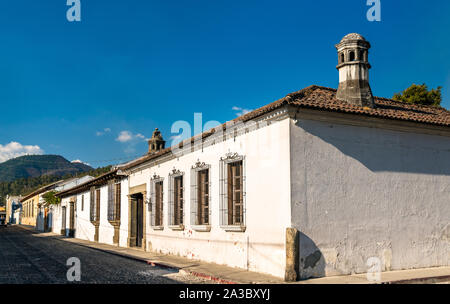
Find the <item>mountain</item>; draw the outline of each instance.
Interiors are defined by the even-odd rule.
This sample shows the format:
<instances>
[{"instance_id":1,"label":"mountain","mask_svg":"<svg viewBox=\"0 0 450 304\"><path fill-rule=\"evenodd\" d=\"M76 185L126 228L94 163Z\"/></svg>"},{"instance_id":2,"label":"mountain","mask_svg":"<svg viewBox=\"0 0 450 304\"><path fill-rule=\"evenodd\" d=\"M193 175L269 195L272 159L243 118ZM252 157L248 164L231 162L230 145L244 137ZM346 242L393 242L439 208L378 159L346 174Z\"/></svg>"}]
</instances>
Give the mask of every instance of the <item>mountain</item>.
<instances>
[{"instance_id":1,"label":"mountain","mask_svg":"<svg viewBox=\"0 0 450 304\"><path fill-rule=\"evenodd\" d=\"M73 175L93 170L93 168L80 162L71 162L59 155L28 155L15 158L2 163L0 163L0 181L11 181L22 178L36 177L49 175L58 176Z\"/></svg>"}]
</instances>

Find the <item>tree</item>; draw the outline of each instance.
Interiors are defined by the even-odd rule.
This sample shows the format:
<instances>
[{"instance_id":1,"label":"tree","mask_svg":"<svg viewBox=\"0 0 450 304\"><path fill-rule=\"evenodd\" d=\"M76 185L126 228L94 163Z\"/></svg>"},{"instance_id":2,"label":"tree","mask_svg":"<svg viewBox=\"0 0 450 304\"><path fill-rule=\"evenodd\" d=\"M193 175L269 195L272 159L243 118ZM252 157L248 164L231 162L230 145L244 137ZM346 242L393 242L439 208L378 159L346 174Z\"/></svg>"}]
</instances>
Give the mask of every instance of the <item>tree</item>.
<instances>
[{"instance_id":1,"label":"tree","mask_svg":"<svg viewBox=\"0 0 450 304\"><path fill-rule=\"evenodd\" d=\"M435 106L439 107L442 99L441 95L441 91L442 87L438 87L429 91L426 84L419 85L413 84L402 92L394 94L393 100L404 102L412 104L423 105L428 105Z\"/></svg>"},{"instance_id":2,"label":"tree","mask_svg":"<svg viewBox=\"0 0 450 304\"><path fill-rule=\"evenodd\" d=\"M48 191L50 192L46 192L42 197L44 201L47 206L50 205L55 205L60 203L61 201L61 199L55 196L56 192L54 191Z\"/></svg>"}]
</instances>

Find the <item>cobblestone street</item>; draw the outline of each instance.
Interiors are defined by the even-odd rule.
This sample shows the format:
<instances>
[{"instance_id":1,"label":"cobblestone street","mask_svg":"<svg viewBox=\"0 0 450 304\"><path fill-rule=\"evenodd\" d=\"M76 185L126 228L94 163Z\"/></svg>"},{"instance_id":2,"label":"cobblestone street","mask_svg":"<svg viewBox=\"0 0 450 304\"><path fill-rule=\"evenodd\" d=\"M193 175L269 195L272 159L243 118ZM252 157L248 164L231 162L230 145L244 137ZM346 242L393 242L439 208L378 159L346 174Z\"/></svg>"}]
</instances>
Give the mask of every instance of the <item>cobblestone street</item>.
<instances>
[{"instance_id":1,"label":"cobblestone street","mask_svg":"<svg viewBox=\"0 0 450 304\"><path fill-rule=\"evenodd\" d=\"M83 247L59 240L55 237L32 232L16 226L0 227L0 284L8 284L37 283L41 284L68 283L73 284L67 280L66 273L70 267L65 264L70 257L77 257L81 263L81 283L149 284L203 283L212 283L209 281L186 274L182 274L175 270L153 267L141 262Z\"/></svg>"}]
</instances>

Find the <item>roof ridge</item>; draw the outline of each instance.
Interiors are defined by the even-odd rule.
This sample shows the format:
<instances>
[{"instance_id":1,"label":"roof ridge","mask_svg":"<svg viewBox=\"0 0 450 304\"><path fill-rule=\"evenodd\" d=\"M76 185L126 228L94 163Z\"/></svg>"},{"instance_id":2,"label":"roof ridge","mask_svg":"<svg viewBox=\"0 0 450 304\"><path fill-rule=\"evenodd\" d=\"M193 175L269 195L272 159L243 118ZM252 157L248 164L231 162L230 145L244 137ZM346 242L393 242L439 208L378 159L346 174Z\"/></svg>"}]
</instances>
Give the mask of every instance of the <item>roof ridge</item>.
<instances>
[{"instance_id":1,"label":"roof ridge","mask_svg":"<svg viewBox=\"0 0 450 304\"><path fill-rule=\"evenodd\" d=\"M225 127L230 123L240 121L247 121L261 116L271 111L286 105L295 105L307 107L312 107L318 109L327 109L333 111L341 111L354 114L372 115L388 119L393 119L408 120L439 125L450 125L445 118L444 122L434 121L425 121L415 118L410 118L396 117L391 115L379 113L380 110L374 109L370 110L344 103L334 103L337 89L313 84L298 91L287 94L286 96L260 107L250 112L228 121L216 127L186 139L175 145L152 154L147 154L118 166L118 168L126 170L145 162L156 159L172 151L173 149L180 148L186 143L193 142L197 139L202 139L211 135L215 132L216 128ZM450 114L445 108L439 107L413 105L397 101L387 98L374 96L374 100L384 101L392 103L411 106L410 108L406 107L402 111L426 109L440 110L439 114ZM325 97L333 104L323 104L319 108L317 102L304 99L317 90L322 91L322 95L328 95L323 91L328 91L330 95ZM428 114L438 114L436 112Z\"/></svg>"}]
</instances>

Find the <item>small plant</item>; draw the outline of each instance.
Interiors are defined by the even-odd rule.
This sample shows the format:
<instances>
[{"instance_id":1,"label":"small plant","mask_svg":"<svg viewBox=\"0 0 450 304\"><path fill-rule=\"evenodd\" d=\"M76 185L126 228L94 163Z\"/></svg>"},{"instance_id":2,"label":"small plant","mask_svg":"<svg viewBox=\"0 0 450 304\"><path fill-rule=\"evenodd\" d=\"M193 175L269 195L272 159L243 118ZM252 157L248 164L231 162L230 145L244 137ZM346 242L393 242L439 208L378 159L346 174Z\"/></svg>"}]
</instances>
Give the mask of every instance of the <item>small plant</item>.
<instances>
[{"instance_id":1,"label":"small plant","mask_svg":"<svg viewBox=\"0 0 450 304\"><path fill-rule=\"evenodd\" d=\"M61 201L61 199L55 196L56 192L54 191L48 191L50 192L46 192L42 197L44 201L46 206L55 205L59 204Z\"/></svg>"}]
</instances>

